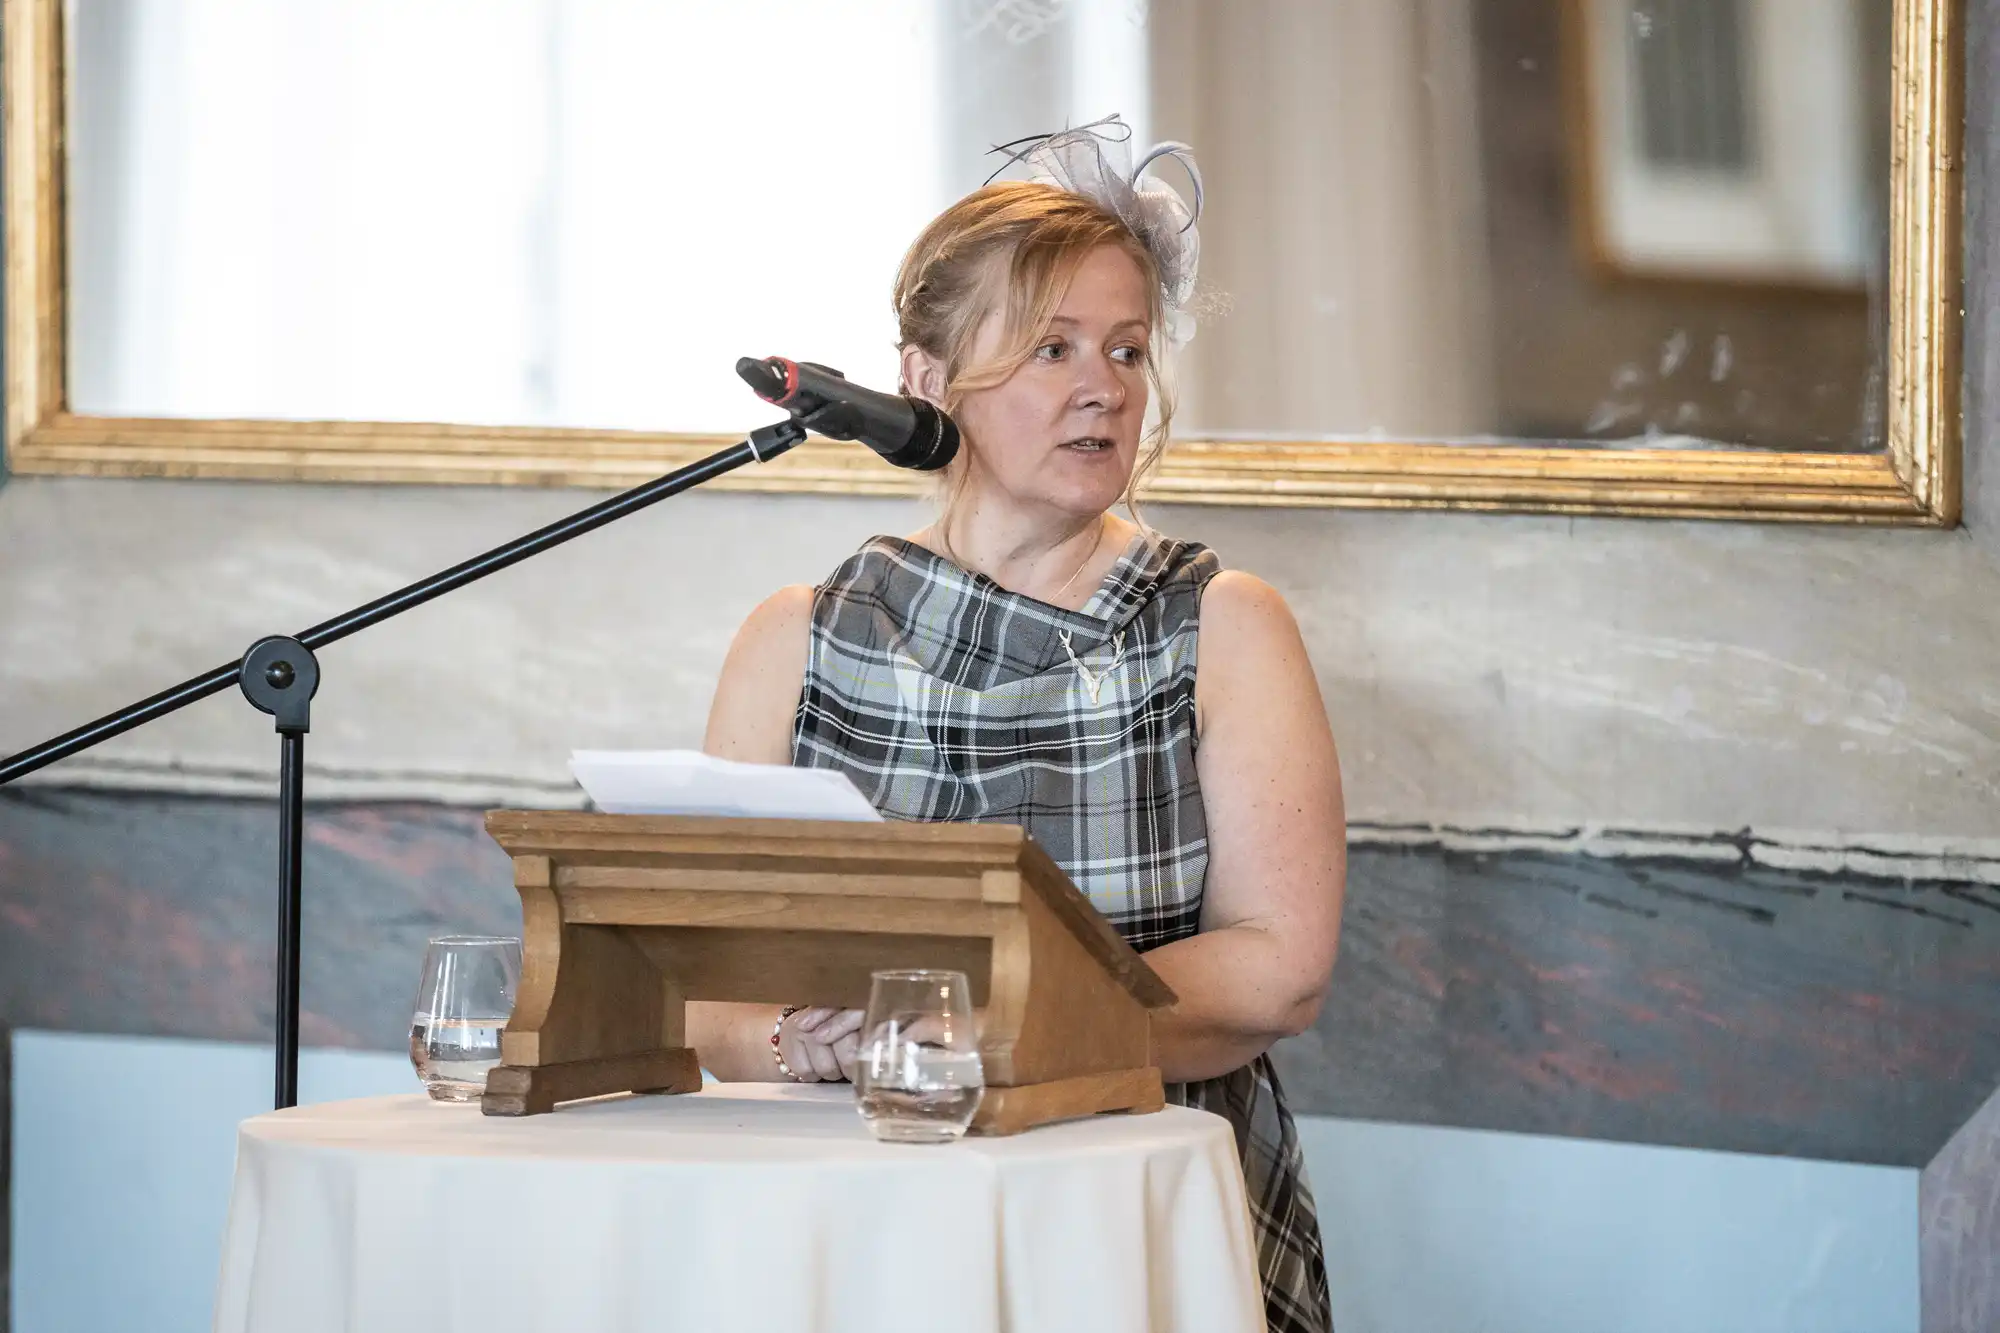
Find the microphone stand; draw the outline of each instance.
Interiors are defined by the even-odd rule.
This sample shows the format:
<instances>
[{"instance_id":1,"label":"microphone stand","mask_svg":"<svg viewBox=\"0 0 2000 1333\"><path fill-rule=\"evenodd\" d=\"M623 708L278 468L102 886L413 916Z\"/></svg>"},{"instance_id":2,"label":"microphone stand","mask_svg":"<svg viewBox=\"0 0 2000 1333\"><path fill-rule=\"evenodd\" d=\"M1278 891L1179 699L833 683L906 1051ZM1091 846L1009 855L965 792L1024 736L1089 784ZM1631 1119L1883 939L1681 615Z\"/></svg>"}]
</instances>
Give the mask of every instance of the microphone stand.
<instances>
[{"instance_id":1,"label":"microphone stand","mask_svg":"<svg viewBox=\"0 0 2000 1333\"><path fill-rule=\"evenodd\" d=\"M229 663L0 761L0 785L238 684L254 707L273 716L281 742L279 821L279 887L274 1100L277 1108L293 1107L297 1101L304 743L310 720L310 701L319 686L320 670L315 650L748 463L768 461L801 443L808 431L794 418L756 430L742 442L292 636L270 636L254 642L240 661Z\"/></svg>"}]
</instances>

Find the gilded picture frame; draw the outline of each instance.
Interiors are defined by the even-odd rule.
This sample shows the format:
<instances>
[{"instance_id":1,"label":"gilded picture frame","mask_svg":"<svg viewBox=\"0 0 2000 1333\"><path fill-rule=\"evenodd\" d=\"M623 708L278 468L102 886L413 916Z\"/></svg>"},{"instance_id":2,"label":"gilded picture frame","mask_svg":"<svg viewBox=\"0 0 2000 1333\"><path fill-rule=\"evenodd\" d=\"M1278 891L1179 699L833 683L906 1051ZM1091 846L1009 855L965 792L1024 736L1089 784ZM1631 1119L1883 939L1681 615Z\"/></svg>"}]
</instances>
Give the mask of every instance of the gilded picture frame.
<instances>
[{"instance_id":1,"label":"gilded picture frame","mask_svg":"<svg viewBox=\"0 0 2000 1333\"><path fill-rule=\"evenodd\" d=\"M1958 521L1964 0L1894 0L1887 449L1867 454L1609 449L1552 445L1468 446L1369 439L1321 442L1178 440L1145 493L1152 501L1206 504L1502 511L1569 514L1948 526ZM4 62L7 464L13 473L337 482L625 487L690 462L734 440L689 434L357 422L153 419L80 415L70 410L66 381L64 0L0 0ZM869 495L915 494L925 479L890 469L861 448L814 440L769 465L739 471L714 483L734 489Z\"/></svg>"}]
</instances>

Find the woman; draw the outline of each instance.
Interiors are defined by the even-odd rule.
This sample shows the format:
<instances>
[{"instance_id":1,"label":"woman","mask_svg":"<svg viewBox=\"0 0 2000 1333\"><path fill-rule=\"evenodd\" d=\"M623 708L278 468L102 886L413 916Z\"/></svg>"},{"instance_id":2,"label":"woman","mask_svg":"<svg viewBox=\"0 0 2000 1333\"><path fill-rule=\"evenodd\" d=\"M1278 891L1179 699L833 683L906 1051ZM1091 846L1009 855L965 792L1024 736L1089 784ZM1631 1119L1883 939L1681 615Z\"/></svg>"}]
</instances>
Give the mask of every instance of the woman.
<instances>
[{"instance_id":1,"label":"woman","mask_svg":"<svg viewBox=\"0 0 2000 1333\"><path fill-rule=\"evenodd\" d=\"M948 410L964 433L938 520L908 538L874 537L818 587L784 588L753 611L730 649L711 712L705 748L723 758L841 769L891 819L1008 821L1025 826L1180 997L1153 1021L1154 1056L1175 1100L1233 1121L1257 1227L1269 1324L1274 1331L1330 1328L1319 1235L1297 1138L1266 1051L1314 1022L1334 960L1344 875L1344 819L1336 751L1300 633L1281 596L1252 575L1222 569L1213 553L1112 514L1160 455L1172 414L1161 394L1158 360L1192 284L1192 213L1165 187L1133 181L1095 126L1042 140L1024 156L1056 179L990 184L944 211L911 246L895 285L905 388ZM693 1044L722 1079L836 1079L852 1074L858 1013L700 1004L691 1015Z\"/></svg>"}]
</instances>

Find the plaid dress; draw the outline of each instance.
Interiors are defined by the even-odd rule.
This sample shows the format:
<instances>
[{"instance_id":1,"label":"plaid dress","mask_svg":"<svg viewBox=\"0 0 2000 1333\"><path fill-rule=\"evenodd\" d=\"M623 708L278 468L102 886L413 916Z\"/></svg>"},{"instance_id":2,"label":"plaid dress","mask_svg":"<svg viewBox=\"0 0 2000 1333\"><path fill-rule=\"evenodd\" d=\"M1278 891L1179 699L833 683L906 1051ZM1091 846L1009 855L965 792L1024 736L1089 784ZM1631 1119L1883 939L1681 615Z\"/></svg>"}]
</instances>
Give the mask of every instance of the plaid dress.
<instances>
[{"instance_id":1,"label":"plaid dress","mask_svg":"<svg viewBox=\"0 0 2000 1333\"><path fill-rule=\"evenodd\" d=\"M1021 825L1057 861L1128 941L1142 953L1198 932L1208 856L1206 822L1196 771L1195 684L1200 595L1220 563L1200 544L1138 535L1082 611L1072 612L1016 594L913 543L885 536L871 539L816 590L808 664L794 729L793 764L842 770L886 817L909 820L1005 822ZM1332 1325L1319 1231L1298 1137L1267 1055L1225 1077L1167 1087L1169 1100L1224 1116L1234 1127L1257 1231L1268 1324L1273 1333L1326 1333Z\"/></svg>"}]
</instances>

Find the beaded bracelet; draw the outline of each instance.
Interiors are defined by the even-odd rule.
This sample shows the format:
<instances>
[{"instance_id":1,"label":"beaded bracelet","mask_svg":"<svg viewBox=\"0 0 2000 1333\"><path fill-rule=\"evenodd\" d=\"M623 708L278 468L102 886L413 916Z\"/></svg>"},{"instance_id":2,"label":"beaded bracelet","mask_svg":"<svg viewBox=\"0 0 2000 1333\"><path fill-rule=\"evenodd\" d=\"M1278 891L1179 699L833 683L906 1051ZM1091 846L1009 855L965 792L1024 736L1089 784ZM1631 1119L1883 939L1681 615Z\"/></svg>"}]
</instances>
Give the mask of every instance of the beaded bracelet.
<instances>
[{"instance_id":1,"label":"beaded bracelet","mask_svg":"<svg viewBox=\"0 0 2000 1333\"><path fill-rule=\"evenodd\" d=\"M782 1009L778 1019L773 1028L770 1039L774 1059L778 1068L786 1077L801 1083L807 1081L787 1064L779 1049L780 1033L784 1021L800 1010L798 1006L787 1006Z\"/></svg>"}]
</instances>

